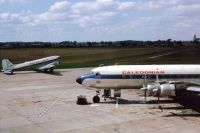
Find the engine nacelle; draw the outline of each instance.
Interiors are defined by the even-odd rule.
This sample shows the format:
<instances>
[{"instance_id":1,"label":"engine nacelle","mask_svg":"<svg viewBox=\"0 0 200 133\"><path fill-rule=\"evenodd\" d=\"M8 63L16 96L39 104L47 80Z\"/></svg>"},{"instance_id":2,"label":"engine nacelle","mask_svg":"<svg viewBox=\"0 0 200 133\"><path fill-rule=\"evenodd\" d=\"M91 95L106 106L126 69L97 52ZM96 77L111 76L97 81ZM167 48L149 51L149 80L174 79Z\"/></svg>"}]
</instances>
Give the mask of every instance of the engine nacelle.
<instances>
[{"instance_id":1,"label":"engine nacelle","mask_svg":"<svg viewBox=\"0 0 200 133\"><path fill-rule=\"evenodd\" d=\"M168 84L164 84L160 85L160 96L163 97L176 96L175 93L175 86L176 85L172 84L166 83Z\"/></svg>"},{"instance_id":2,"label":"engine nacelle","mask_svg":"<svg viewBox=\"0 0 200 133\"><path fill-rule=\"evenodd\" d=\"M151 84L147 84L147 89L149 92L153 92L153 90L158 88L156 83L149 83Z\"/></svg>"}]
</instances>

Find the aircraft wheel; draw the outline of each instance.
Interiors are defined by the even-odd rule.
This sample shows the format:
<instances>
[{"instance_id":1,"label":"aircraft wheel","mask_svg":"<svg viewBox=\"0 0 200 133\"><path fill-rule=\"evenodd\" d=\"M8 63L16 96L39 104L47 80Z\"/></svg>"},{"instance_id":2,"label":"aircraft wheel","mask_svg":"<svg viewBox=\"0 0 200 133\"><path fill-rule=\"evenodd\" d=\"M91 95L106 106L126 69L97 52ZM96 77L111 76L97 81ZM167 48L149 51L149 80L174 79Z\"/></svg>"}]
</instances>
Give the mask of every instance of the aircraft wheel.
<instances>
[{"instance_id":1,"label":"aircraft wheel","mask_svg":"<svg viewBox=\"0 0 200 133\"><path fill-rule=\"evenodd\" d=\"M100 97L98 96L94 96L93 99L94 104L95 103L99 103L100 101Z\"/></svg>"},{"instance_id":2,"label":"aircraft wheel","mask_svg":"<svg viewBox=\"0 0 200 133\"><path fill-rule=\"evenodd\" d=\"M55 71L52 69L50 69L50 72L53 73Z\"/></svg>"}]
</instances>

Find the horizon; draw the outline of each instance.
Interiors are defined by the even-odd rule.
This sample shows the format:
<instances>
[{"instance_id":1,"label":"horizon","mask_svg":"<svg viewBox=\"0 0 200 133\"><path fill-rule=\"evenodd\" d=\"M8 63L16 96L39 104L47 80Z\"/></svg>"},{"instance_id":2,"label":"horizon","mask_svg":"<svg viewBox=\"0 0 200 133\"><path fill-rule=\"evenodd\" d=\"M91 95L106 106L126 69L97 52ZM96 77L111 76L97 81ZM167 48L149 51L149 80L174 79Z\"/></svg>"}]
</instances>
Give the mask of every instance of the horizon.
<instances>
[{"instance_id":1,"label":"horizon","mask_svg":"<svg viewBox=\"0 0 200 133\"><path fill-rule=\"evenodd\" d=\"M69 42L83 43L92 42L98 43L103 42L121 42L125 41L123 42L128 41L138 41L145 42L149 41L153 42L162 41L168 41L166 40L171 39L171 42L175 41L176 42L180 41L185 42L189 42L193 41L193 39L189 40L174 40L170 38L161 40L160 39L156 40L116 40L112 41L108 40L94 41L87 41L89 40L83 41L69 40L55 41L0 41L0 43L31 43L35 42L48 43L54 43Z\"/></svg>"}]
</instances>

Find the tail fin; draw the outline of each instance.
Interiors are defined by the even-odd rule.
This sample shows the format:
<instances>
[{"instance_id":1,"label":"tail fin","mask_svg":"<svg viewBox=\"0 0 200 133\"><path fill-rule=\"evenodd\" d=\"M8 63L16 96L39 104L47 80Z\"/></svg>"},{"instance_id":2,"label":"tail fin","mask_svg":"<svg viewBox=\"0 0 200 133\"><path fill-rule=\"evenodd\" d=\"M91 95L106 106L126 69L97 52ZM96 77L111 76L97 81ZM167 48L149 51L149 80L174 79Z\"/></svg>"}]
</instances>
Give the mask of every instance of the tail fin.
<instances>
[{"instance_id":1,"label":"tail fin","mask_svg":"<svg viewBox=\"0 0 200 133\"><path fill-rule=\"evenodd\" d=\"M5 72L11 72L13 69L13 64L7 59L3 59L2 62L2 69L3 67L2 71Z\"/></svg>"}]
</instances>

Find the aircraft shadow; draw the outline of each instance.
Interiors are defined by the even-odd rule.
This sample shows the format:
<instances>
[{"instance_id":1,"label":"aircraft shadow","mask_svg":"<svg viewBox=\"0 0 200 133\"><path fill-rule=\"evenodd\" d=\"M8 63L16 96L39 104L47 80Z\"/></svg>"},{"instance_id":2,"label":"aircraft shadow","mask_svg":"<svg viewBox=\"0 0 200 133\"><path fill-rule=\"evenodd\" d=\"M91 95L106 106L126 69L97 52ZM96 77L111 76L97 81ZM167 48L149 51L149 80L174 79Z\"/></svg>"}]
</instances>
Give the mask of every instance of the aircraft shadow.
<instances>
[{"instance_id":1,"label":"aircraft shadow","mask_svg":"<svg viewBox=\"0 0 200 133\"><path fill-rule=\"evenodd\" d=\"M59 76L63 76L61 72L54 71L53 73L51 72L46 72L40 71L36 70L38 71L34 70L32 71L17 71L12 74L6 74L9 75L14 75L27 74L39 73L52 75Z\"/></svg>"},{"instance_id":2,"label":"aircraft shadow","mask_svg":"<svg viewBox=\"0 0 200 133\"><path fill-rule=\"evenodd\" d=\"M61 72L54 71L53 73L51 72L39 72L42 73L52 75L59 76L63 76Z\"/></svg>"},{"instance_id":3,"label":"aircraft shadow","mask_svg":"<svg viewBox=\"0 0 200 133\"><path fill-rule=\"evenodd\" d=\"M190 108L183 106L180 106L176 107L162 107L164 111L165 110L181 110L190 109Z\"/></svg>"},{"instance_id":4,"label":"aircraft shadow","mask_svg":"<svg viewBox=\"0 0 200 133\"><path fill-rule=\"evenodd\" d=\"M12 75L10 76L15 75L26 74L37 73L34 71L16 71L12 74L6 74L8 75Z\"/></svg>"},{"instance_id":5,"label":"aircraft shadow","mask_svg":"<svg viewBox=\"0 0 200 133\"><path fill-rule=\"evenodd\" d=\"M118 98L118 104L158 104L158 101L157 100L153 100L147 101L146 102L143 100L128 100L120 98L119 100ZM160 100L159 103L162 104L167 104L174 103L174 101L172 100ZM113 102L113 100L111 101L100 102L100 104L116 104L116 98Z\"/></svg>"},{"instance_id":6,"label":"aircraft shadow","mask_svg":"<svg viewBox=\"0 0 200 133\"><path fill-rule=\"evenodd\" d=\"M177 113L170 112L170 114L163 116L166 117L184 117L182 118L187 117L200 117L200 106L199 102L200 98L196 98L196 99L189 97L191 98L185 97L181 97L183 98L175 98L175 101L181 105L183 106L175 107L163 107L163 110L177 110L182 111ZM191 109L189 112L188 109Z\"/></svg>"},{"instance_id":7,"label":"aircraft shadow","mask_svg":"<svg viewBox=\"0 0 200 133\"><path fill-rule=\"evenodd\" d=\"M196 112L197 113L175 113L171 112L170 114L163 116L166 117L200 117L200 114Z\"/></svg>"},{"instance_id":8,"label":"aircraft shadow","mask_svg":"<svg viewBox=\"0 0 200 133\"><path fill-rule=\"evenodd\" d=\"M48 72L41 71L37 70L33 70L39 73L47 74L52 75L59 76L63 76L61 72L60 71Z\"/></svg>"},{"instance_id":9,"label":"aircraft shadow","mask_svg":"<svg viewBox=\"0 0 200 133\"><path fill-rule=\"evenodd\" d=\"M184 97L183 98L179 98L175 99L179 104L185 107L193 110L200 113L200 104L199 101L200 103L200 98L194 98L196 99L192 98L188 98Z\"/></svg>"},{"instance_id":10,"label":"aircraft shadow","mask_svg":"<svg viewBox=\"0 0 200 133\"><path fill-rule=\"evenodd\" d=\"M118 103L119 105L122 104L120 105L127 104L158 104L158 106L160 102L160 104L163 104L178 103L183 106L171 107L163 107L162 105L155 108L151 108L154 109L161 109L162 111L169 110L178 110L181 112L177 113L169 112L171 113L163 116L164 117L184 117L182 118L187 117L200 117L200 106L195 103L191 102L191 101L179 99L178 101L176 98L175 102L172 98L172 100L168 99L170 100L160 100L159 103L157 102L159 101L155 100L147 101L146 102L142 100L131 100L121 99L122 98L118 99ZM116 101L113 100L111 101L100 102L99 104L116 104ZM188 109L191 109L189 112ZM194 111L191 111L192 110Z\"/></svg>"}]
</instances>

